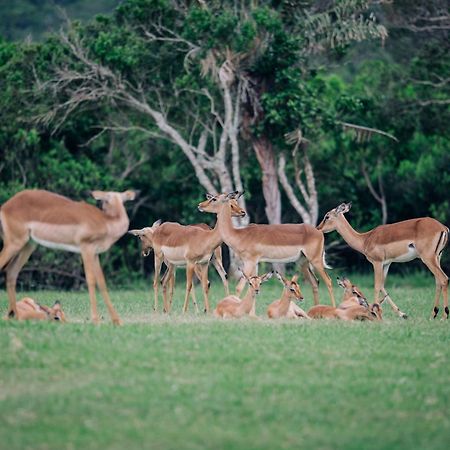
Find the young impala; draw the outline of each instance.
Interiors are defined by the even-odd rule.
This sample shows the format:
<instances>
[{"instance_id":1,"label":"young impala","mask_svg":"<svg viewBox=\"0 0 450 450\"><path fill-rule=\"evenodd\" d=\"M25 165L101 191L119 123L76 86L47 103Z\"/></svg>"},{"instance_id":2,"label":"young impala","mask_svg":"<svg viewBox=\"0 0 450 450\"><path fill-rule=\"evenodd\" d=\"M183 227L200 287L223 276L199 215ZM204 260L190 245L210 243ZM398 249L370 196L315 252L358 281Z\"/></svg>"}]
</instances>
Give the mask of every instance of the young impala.
<instances>
[{"instance_id":1,"label":"young impala","mask_svg":"<svg viewBox=\"0 0 450 450\"><path fill-rule=\"evenodd\" d=\"M281 298L276 300L270 304L267 310L267 314L269 318L297 318L301 317L310 319L306 312L295 304L294 301L303 301L303 296L298 283L297 282L298 276L294 275L290 280L283 277L280 273L276 272L277 277L284 287Z\"/></svg>"},{"instance_id":2,"label":"young impala","mask_svg":"<svg viewBox=\"0 0 450 450\"><path fill-rule=\"evenodd\" d=\"M351 208L351 203L343 203L327 213L317 228L325 233L336 230L351 247L363 254L373 264L375 281L374 286L374 302L378 304L380 293L384 296L379 303L383 303L385 297L400 317L408 317L395 304L385 290L385 282L391 262L408 262L419 257L434 275L436 284L435 300L432 315L433 319L438 315L440 298L442 293L444 308L444 318L448 318L449 314L448 301L448 278L441 268L440 264L441 254L448 241L449 229L435 219L427 217L407 220L391 224L381 225L365 233L360 233L354 230L344 216Z\"/></svg>"},{"instance_id":3,"label":"young impala","mask_svg":"<svg viewBox=\"0 0 450 450\"><path fill-rule=\"evenodd\" d=\"M90 298L92 322L98 323L98 317L95 292L96 284L100 290L114 324L120 324L120 319L112 304L107 290L106 283L100 264L99 254L105 252L128 230L129 220L123 202L134 199L136 194L132 191L118 192L93 191L92 196L102 202L102 210L84 202L78 202L54 193L43 190L26 190L18 193L0 207L0 234L3 238L3 248L0 254L0 270L6 270L6 284L9 301L8 317L17 316L16 297L16 285L18 274L36 248L38 244L54 249L59 249L81 254Z\"/></svg>"},{"instance_id":4,"label":"young impala","mask_svg":"<svg viewBox=\"0 0 450 450\"><path fill-rule=\"evenodd\" d=\"M315 319L337 319L349 321L352 320L367 320L371 321L376 320L382 320L382 309L379 303L368 304L368 307L360 305L356 305L343 309L333 307L325 305L315 305L307 313L310 318Z\"/></svg>"},{"instance_id":5,"label":"young impala","mask_svg":"<svg viewBox=\"0 0 450 450\"><path fill-rule=\"evenodd\" d=\"M353 285L349 279L345 277L341 278L337 277L337 281L338 285L344 289L344 293L342 302L338 306L338 308L343 309L357 305L369 307L369 305L366 298L359 288L355 285Z\"/></svg>"},{"instance_id":6,"label":"young impala","mask_svg":"<svg viewBox=\"0 0 450 450\"><path fill-rule=\"evenodd\" d=\"M16 306L17 310L17 320L42 320L55 321L66 322L65 315L62 309L59 301L55 301L54 305L51 307L45 306L38 303L33 299L29 297L26 297L21 300L17 302Z\"/></svg>"},{"instance_id":7,"label":"young impala","mask_svg":"<svg viewBox=\"0 0 450 450\"><path fill-rule=\"evenodd\" d=\"M209 312L208 283L207 271L209 262L216 248L222 244L222 239L217 222L213 229L191 225L184 226L178 223L170 222L161 223L157 221L147 229L145 234L147 239L154 251L155 263L154 296L154 308L157 310L159 276L163 260L174 266L186 266L186 287L183 311L187 310L189 297L192 287L193 275L196 269L202 284L205 306L205 312ZM230 216L241 217L247 213L240 207L235 199L230 206ZM164 304L164 310L168 311L168 305Z\"/></svg>"},{"instance_id":8,"label":"young impala","mask_svg":"<svg viewBox=\"0 0 450 450\"><path fill-rule=\"evenodd\" d=\"M273 272L269 272L260 277L258 276L253 276L249 278L243 275L249 285L248 290L245 296L242 300L238 297L234 295L228 296L219 302L218 303L214 311L214 315L217 317L228 318L239 318L248 315L255 317L256 315L251 312L255 310L255 296L259 294L260 285L268 280L272 277Z\"/></svg>"},{"instance_id":9,"label":"young impala","mask_svg":"<svg viewBox=\"0 0 450 450\"><path fill-rule=\"evenodd\" d=\"M283 224L277 225L253 224L243 228L234 228L231 218L231 202L243 194L237 191L228 194L208 195L208 199L198 205L198 209L203 212L209 212L217 214L217 224L222 239L244 263L243 272L247 277L257 274L257 266L259 262L295 262L304 256L314 268L315 268L326 284L331 300L332 305L335 306L331 280L324 268L324 235L311 225L305 224ZM237 288L238 295L242 286L242 279Z\"/></svg>"}]
</instances>

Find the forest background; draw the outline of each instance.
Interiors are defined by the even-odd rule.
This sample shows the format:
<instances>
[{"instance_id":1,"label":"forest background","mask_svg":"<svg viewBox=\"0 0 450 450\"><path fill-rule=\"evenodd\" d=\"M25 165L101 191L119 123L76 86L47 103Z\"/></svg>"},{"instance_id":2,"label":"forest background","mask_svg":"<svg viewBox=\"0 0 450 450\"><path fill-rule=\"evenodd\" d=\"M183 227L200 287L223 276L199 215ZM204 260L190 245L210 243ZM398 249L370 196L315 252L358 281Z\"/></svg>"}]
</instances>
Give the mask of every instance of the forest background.
<instances>
[{"instance_id":1,"label":"forest background","mask_svg":"<svg viewBox=\"0 0 450 450\"><path fill-rule=\"evenodd\" d=\"M133 229L150 225L159 218L183 223L214 222L214 217L199 213L195 207L205 194L245 188L245 207L253 223L307 222L316 224L324 213L345 200L354 203L348 219L357 230L367 230L378 225L421 216L432 216L449 226L450 148L449 140L450 106L450 17L446 1L386 0L299 1L239 0L188 1L178 0L82 0L0 2L0 204L24 188L43 188L88 202L90 190L140 190L139 199L128 207ZM65 252L37 251L21 274L18 287L79 288L84 282L80 260ZM127 235L102 257L109 284L120 286L130 284L152 270L152 258L141 259L136 241ZM333 267L370 271L370 266L334 234L327 237L327 255ZM449 256L443 259L444 271L450 272ZM420 263L399 270L416 270Z\"/></svg>"}]
</instances>

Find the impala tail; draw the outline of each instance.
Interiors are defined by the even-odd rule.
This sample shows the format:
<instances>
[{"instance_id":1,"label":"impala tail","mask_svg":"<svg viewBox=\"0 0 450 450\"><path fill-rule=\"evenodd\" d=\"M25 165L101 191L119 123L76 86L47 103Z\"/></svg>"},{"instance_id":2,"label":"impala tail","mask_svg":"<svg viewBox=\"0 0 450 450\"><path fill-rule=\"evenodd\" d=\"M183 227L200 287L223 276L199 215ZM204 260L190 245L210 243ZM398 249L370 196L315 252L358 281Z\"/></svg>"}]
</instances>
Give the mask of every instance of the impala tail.
<instances>
[{"instance_id":1,"label":"impala tail","mask_svg":"<svg viewBox=\"0 0 450 450\"><path fill-rule=\"evenodd\" d=\"M444 231L442 231L435 250L436 255L440 256L443 250L444 250L448 243L448 238L449 230L448 228ZM0 234L1 232L1 228L0 229ZM0 226L1 227L1 223Z\"/></svg>"},{"instance_id":2,"label":"impala tail","mask_svg":"<svg viewBox=\"0 0 450 450\"><path fill-rule=\"evenodd\" d=\"M332 267L327 264L325 256L325 250L323 253L323 264L326 269L332 269Z\"/></svg>"}]
</instances>

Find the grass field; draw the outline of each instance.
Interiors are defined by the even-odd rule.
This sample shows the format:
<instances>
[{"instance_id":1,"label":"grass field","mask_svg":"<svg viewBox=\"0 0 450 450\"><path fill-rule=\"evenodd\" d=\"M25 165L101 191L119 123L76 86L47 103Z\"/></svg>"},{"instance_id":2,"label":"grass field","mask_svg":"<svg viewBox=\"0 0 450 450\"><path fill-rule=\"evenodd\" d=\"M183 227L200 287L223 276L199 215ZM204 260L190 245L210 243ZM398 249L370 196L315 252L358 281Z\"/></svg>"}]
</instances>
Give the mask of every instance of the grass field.
<instances>
[{"instance_id":1,"label":"grass field","mask_svg":"<svg viewBox=\"0 0 450 450\"><path fill-rule=\"evenodd\" d=\"M360 323L251 320L223 321L202 315L173 313L169 317L150 312L150 290L112 291L112 298L125 324L118 328L111 326L103 308L105 323L97 327L85 322L90 312L87 293L34 292L30 295L45 304L60 298L71 324L0 322L0 449L7 449L213 449L447 449L450 444L450 401L449 350L450 322L429 320L434 294L434 279L422 275L407 278L391 276L387 286L392 296L409 316L408 321L397 318L386 304L383 323ZM262 286L257 312L263 316L266 305L280 294L281 286L275 279ZM371 296L371 278L354 276L352 280ZM211 296L214 303L223 294L219 282L214 282ZM180 311L183 287L177 289L175 309ZM311 305L310 289L305 286L306 308ZM1 292L2 315L6 308L6 295ZM321 290L323 302L329 303L325 290ZM339 299L343 293L336 286L335 291Z\"/></svg>"}]
</instances>

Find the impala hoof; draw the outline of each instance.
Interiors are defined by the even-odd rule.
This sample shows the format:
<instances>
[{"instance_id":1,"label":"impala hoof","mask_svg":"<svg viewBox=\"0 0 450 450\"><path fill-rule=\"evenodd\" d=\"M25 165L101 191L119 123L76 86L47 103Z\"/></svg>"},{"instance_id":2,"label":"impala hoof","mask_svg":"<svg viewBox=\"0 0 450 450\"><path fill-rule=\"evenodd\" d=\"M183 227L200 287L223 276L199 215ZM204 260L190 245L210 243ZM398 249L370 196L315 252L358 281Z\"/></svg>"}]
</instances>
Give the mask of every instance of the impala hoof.
<instances>
[{"instance_id":1,"label":"impala hoof","mask_svg":"<svg viewBox=\"0 0 450 450\"><path fill-rule=\"evenodd\" d=\"M123 324L121 320L118 318L116 318L112 320L112 323L116 326L121 326Z\"/></svg>"},{"instance_id":2,"label":"impala hoof","mask_svg":"<svg viewBox=\"0 0 450 450\"><path fill-rule=\"evenodd\" d=\"M404 313L402 313L401 312L400 317L406 320L407 318L408 320L408 315Z\"/></svg>"}]
</instances>

